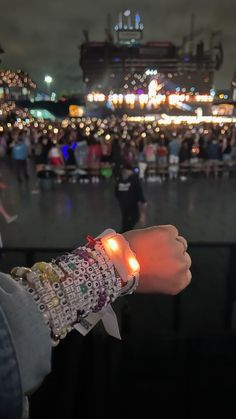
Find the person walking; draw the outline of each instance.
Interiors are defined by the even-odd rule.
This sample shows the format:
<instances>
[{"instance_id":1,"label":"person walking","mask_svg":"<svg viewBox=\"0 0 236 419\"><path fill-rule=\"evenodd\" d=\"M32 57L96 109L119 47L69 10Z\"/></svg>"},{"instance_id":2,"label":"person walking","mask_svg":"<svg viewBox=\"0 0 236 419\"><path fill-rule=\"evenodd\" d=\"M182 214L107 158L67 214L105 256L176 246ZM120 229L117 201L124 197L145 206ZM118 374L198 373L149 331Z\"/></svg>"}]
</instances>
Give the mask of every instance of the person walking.
<instances>
[{"instance_id":1,"label":"person walking","mask_svg":"<svg viewBox=\"0 0 236 419\"><path fill-rule=\"evenodd\" d=\"M179 155L181 144L181 136L176 137L178 138L173 137L169 144L169 179L177 179L179 170Z\"/></svg>"},{"instance_id":2,"label":"person walking","mask_svg":"<svg viewBox=\"0 0 236 419\"><path fill-rule=\"evenodd\" d=\"M7 188L6 184L0 181L0 213L3 217L6 223L9 223L7 224L14 222L18 217L18 215L13 215L9 214L7 210L5 208L2 202L1 197L1 191Z\"/></svg>"}]
</instances>

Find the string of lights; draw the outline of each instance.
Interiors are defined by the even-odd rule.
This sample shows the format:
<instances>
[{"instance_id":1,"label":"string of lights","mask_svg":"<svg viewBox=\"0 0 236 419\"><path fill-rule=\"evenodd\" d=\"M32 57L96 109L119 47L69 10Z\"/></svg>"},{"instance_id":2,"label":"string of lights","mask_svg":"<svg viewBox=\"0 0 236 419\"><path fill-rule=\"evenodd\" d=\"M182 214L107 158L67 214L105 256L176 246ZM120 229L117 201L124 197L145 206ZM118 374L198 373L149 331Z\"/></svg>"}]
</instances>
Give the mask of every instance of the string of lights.
<instances>
[{"instance_id":1,"label":"string of lights","mask_svg":"<svg viewBox=\"0 0 236 419\"><path fill-rule=\"evenodd\" d=\"M124 105L130 108L138 107L142 109L148 107L156 109L162 104L167 104L168 106L177 107L181 104L186 103L212 103L214 99L213 95L187 94L183 94L179 93L166 95L166 94L158 93L158 86L150 85L148 94L139 94L129 93L124 95L120 93L113 93L107 96L102 93L93 92L87 95L87 101L91 103L94 102L107 102L115 108L120 107Z\"/></svg>"},{"instance_id":2,"label":"string of lights","mask_svg":"<svg viewBox=\"0 0 236 419\"><path fill-rule=\"evenodd\" d=\"M94 118L85 117L81 118L66 118L61 121L56 121L54 122L32 117L27 110L22 111L16 110L17 118L15 122L1 121L1 114L0 117L0 133L6 132L10 129L17 129L21 130L29 128L33 130L35 129L41 131L43 135L52 134L55 139L59 138L65 129L78 131L83 135L87 137L93 136L96 138L104 138L105 143L111 141L110 129L112 128L112 121L108 119ZM145 116L137 116L131 117L124 115L120 122L122 132L121 136L124 140L129 139L127 135L127 124L131 123L142 123L147 124L145 129L158 133L162 126L175 126L184 125L191 129L192 129L194 125L205 124L209 125L219 124L226 132L230 124L236 124L236 117L222 116L188 116L184 115L180 116L171 116L163 114L158 117L149 115ZM147 134L144 131L141 136L145 138Z\"/></svg>"},{"instance_id":3,"label":"string of lights","mask_svg":"<svg viewBox=\"0 0 236 419\"><path fill-rule=\"evenodd\" d=\"M33 82L28 73L27 73L22 70L13 71L9 69L7 70L0 70L0 87L15 88L19 88L36 89L36 84Z\"/></svg>"}]
</instances>

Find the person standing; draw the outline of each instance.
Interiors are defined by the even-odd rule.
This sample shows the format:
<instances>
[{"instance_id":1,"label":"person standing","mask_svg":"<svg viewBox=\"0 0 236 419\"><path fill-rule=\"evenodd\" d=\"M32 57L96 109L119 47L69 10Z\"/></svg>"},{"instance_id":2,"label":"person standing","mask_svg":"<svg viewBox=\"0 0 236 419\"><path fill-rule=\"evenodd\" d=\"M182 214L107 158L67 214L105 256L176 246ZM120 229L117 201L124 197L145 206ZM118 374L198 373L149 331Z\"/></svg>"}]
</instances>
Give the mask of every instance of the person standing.
<instances>
[{"instance_id":1,"label":"person standing","mask_svg":"<svg viewBox=\"0 0 236 419\"><path fill-rule=\"evenodd\" d=\"M181 144L181 136L176 137L178 138L173 137L169 144L169 179L177 179L179 170L179 155Z\"/></svg>"},{"instance_id":2,"label":"person standing","mask_svg":"<svg viewBox=\"0 0 236 419\"><path fill-rule=\"evenodd\" d=\"M208 142L206 149L207 162L206 163L206 176L209 177L211 169L215 172L214 173L215 178L218 178L219 164L219 163L221 159L221 149L216 137L212 137Z\"/></svg>"},{"instance_id":3,"label":"person standing","mask_svg":"<svg viewBox=\"0 0 236 419\"><path fill-rule=\"evenodd\" d=\"M48 155L49 162L51 166L56 167L62 167L64 164L63 155L61 151L60 147L56 141L57 140L54 140L52 146L49 150Z\"/></svg>"},{"instance_id":4,"label":"person standing","mask_svg":"<svg viewBox=\"0 0 236 419\"><path fill-rule=\"evenodd\" d=\"M130 165L125 165L122 170L121 175L116 185L115 192L116 198L118 199L119 205L121 210L122 222L121 232L132 230L140 219L140 213L139 204L142 203L145 208L147 204L145 197L144 197L141 183L137 175L133 173L132 166Z\"/></svg>"},{"instance_id":5,"label":"person standing","mask_svg":"<svg viewBox=\"0 0 236 419\"><path fill-rule=\"evenodd\" d=\"M150 139L144 147L143 153L145 158L145 160L148 165L151 164L155 164L157 159L157 145Z\"/></svg>"},{"instance_id":6,"label":"person standing","mask_svg":"<svg viewBox=\"0 0 236 419\"><path fill-rule=\"evenodd\" d=\"M26 181L29 179L27 164L27 160L28 152L26 144L25 144L23 136L19 135L18 139L17 139L12 148L12 157L15 162L17 178L20 183L22 182L22 176L24 177Z\"/></svg>"},{"instance_id":7,"label":"person standing","mask_svg":"<svg viewBox=\"0 0 236 419\"><path fill-rule=\"evenodd\" d=\"M64 170L62 170L62 169L64 165L63 155L61 151L60 147L56 140L53 140L52 146L49 151L48 153L48 157L50 165L51 165L53 170L57 176L56 181L59 185L62 181L61 176L62 175L64 174Z\"/></svg>"},{"instance_id":8,"label":"person standing","mask_svg":"<svg viewBox=\"0 0 236 419\"><path fill-rule=\"evenodd\" d=\"M229 177L230 172L231 156L232 147L231 144L231 138L224 137L222 144L221 149L223 164L223 176L225 177Z\"/></svg>"},{"instance_id":9,"label":"person standing","mask_svg":"<svg viewBox=\"0 0 236 419\"><path fill-rule=\"evenodd\" d=\"M190 152L189 148L188 141L187 139L184 139L181 144L180 150L179 153L180 173L180 179L181 181L185 181L187 180L188 164L189 166L190 156Z\"/></svg>"},{"instance_id":10,"label":"person standing","mask_svg":"<svg viewBox=\"0 0 236 419\"><path fill-rule=\"evenodd\" d=\"M49 161L48 155L50 148L49 140L48 139L46 136L40 136L37 141L34 148L34 157L36 169L36 171L37 173L40 169L42 165L47 165Z\"/></svg>"},{"instance_id":11,"label":"person standing","mask_svg":"<svg viewBox=\"0 0 236 419\"><path fill-rule=\"evenodd\" d=\"M161 177L161 179L163 182L166 178L167 165L168 157L168 150L165 139L161 138L163 137L161 136L159 144L158 143L157 154L158 172Z\"/></svg>"},{"instance_id":12,"label":"person standing","mask_svg":"<svg viewBox=\"0 0 236 419\"><path fill-rule=\"evenodd\" d=\"M101 152L101 143L94 138L92 136L89 141L88 151L87 160L87 168L88 168L92 183L98 183L99 181L100 166Z\"/></svg>"}]
</instances>

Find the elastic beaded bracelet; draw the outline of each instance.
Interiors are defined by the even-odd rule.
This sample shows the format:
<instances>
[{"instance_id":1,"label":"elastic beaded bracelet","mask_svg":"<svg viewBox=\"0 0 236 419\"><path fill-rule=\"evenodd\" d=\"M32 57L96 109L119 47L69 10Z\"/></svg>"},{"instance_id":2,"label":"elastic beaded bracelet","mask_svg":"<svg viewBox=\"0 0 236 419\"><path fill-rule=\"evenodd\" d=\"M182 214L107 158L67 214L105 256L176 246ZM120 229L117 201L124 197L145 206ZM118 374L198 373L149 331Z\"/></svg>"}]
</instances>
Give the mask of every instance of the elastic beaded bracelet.
<instances>
[{"instance_id":1,"label":"elastic beaded bracelet","mask_svg":"<svg viewBox=\"0 0 236 419\"><path fill-rule=\"evenodd\" d=\"M43 317L46 324L49 326L49 322L50 316L45 304L42 299L42 297L44 290L41 284L41 283L35 273L34 273L28 268L20 267L16 267L11 270L11 275L13 279L14 279L22 285L33 297L34 298L39 310ZM29 281L27 280L28 276L30 276L30 280ZM35 290L32 293L31 290ZM38 285L35 287L36 283Z\"/></svg>"},{"instance_id":2,"label":"elastic beaded bracelet","mask_svg":"<svg viewBox=\"0 0 236 419\"><path fill-rule=\"evenodd\" d=\"M77 309L80 308L80 314L84 317L89 314L90 311L95 312L99 311L113 300L110 296L113 294L112 279L110 269L112 265L108 266L108 259L107 255L101 253L101 252L94 249L94 251L87 247L82 247L74 250L72 253L57 259L56 262L61 269L65 272L65 274L73 276L74 286L76 283L76 291L80 293L80 303L82 302L81 308L76 304L76 298L73 302ZM110 288L112 291L105 291ZM92 283L96 278L96 283Z\"/></svg>"},{"instance_id":3,"label":"elastic beaded bracelet","mask_svg":"<svg viewBox=\"0 0 236 419\"><path fill-rule=\"evenodd\" d=\"M112 230L108 230L100 237L96 239L89 238L88 245L76 249L71 253L66 254L52 260L51 263L39 262L34 265L31 270L27 268L14 268L11 273L14 278L31 293L46 323L50 327L53 345L59 344L60 339L65 337L68 332L91 313L100 316L100 311L104 316L104 311L118 296L133 292L137 284L139 266L135 256L122 236L118 235Z\"/></svg>"},{"instance_id":4,"label":"elastic beaded bracelet","mask_svg":"<svg viewBox=\"0 0 236 419\"><path fill-rule=\"evenodd\" d=\"M47 268L48 277L52 284L52 287L56 294L59 300L59 304L61 309L59 315L63 328L63 337L65 334L65 327L69 332L71 329L72 317L70 312L69 305L62 287L62 281L64 280L65 276L63 272L59 269L56 269L54 265L50 263Z\"/></svg>"},{"instance_id":5,"label":"elastic beaded bracelet","mask_svg":"<svg viewBox=\"0 0 236 419\"><path fill-rule=\"evenodd\" d=\"M48 271L49 273L49 268L46 263L36 263L32 268L32 271L37 275L43 286L44 291L41 295L42 301L45 305L49 316L49 325L52 333L52 337L60 335L61 339L66 336L66 325L65 320L60 303L60 300L56 293L55 289L53 288L53 284L56 278L53 279L53 283L50 281Z\"/></svg>"},{"instance_id":6,"label":"elastic beaded bracelet","mask_svg":"<svg viewBox=\"0 0 236 419\"><path fill-rule=\"evenodd\" d=\"M118 234L112 229L108 229L95 241L99 240L97 244L101 252L105 252L108 258L113 265L118 281L121 280L122 282L122 286L120 291L120 295L130 294L137 288L139 276L140 267L138 262L134 253L130 248L129 244L122 235Z\"/></svg>"}]
</instances>

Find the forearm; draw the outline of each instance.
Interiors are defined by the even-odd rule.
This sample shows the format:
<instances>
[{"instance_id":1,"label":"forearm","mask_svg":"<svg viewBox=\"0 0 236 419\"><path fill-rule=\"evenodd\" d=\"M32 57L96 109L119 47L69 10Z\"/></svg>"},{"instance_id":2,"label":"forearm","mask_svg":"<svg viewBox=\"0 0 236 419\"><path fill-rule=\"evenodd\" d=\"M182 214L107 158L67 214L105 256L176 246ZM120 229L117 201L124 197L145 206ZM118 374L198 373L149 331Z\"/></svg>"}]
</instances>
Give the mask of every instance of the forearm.
<instances>
[{"instance_id":1,"label":"forearm","mask_svg":"<svg viewBox=\"0 0 236 419\"><path fill-rule=\"evenodd\" d=\"M118 297L134 291L137 286L137 292L150 293L162 293L175 295L187 286L191 280L191 274L190 270L191 260L187 252L187 242L173 226L161 226L127 232L123 236L115 234L101 238L99 242L92 240L91 246L79 248L70 254L62 256L48 264L43 262L35 264L31 270L27 268L15 268L12 273L18 283L9 276L1 274L0 279L0 304L3 309L9 324L22 377L22 386L25 394L37 387L50 370L51 346L61 340L70 330L88 319L90 315L99 319L100 314L103 321L110 304ZM111 238L115 239L108 243Z\"/></svg>"},{"instance_id":2,"label":"forearm","mask_svg":"<svg viewBox=\"0 0 236 419\"><path fill-rule=\"evenodd\" d=\"M17 357L21 371L23 392L28 393L40 385L43 379L50 371L51 347L61 341L74 327L80 329L87 326L90 314L99 320L100 313L104 314L107 307L120 295L131 290L123 282L110 259L102 247L100 243L96 242L96 246L92 248L88 247L80 247L70 254L64 255L49 263L41 262L37 263L31 268L13 268L12 277L3 274L5 285L8 290L7 297L3 295L5 291L0 294L0 303L6 314L14 341Z\"/></svg>"},{"instance_id":3,"label":"forearm","mask_svg":"<svg viewBox=\"0 0 236 419\"><path fill-rule=\"evenodd\" d=\"M12 280L11 276L1 273L0 276L0 305L8 322L9 328L13 343L21 377L22 392L26 394L40 385L46 375L50 372L51 364L51 345L50 334L34 301L30 294L17 283Z\"/></svg>"}]
</instances>

